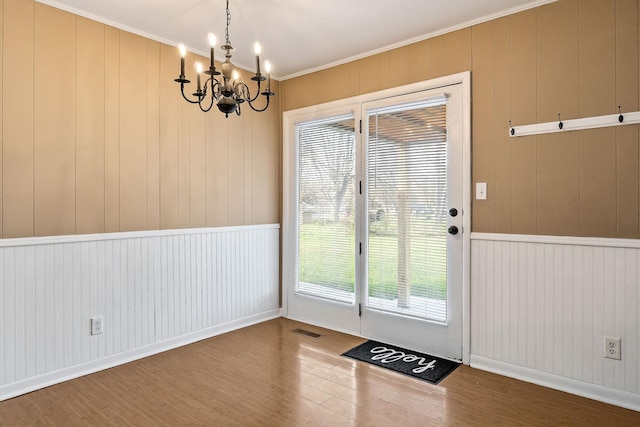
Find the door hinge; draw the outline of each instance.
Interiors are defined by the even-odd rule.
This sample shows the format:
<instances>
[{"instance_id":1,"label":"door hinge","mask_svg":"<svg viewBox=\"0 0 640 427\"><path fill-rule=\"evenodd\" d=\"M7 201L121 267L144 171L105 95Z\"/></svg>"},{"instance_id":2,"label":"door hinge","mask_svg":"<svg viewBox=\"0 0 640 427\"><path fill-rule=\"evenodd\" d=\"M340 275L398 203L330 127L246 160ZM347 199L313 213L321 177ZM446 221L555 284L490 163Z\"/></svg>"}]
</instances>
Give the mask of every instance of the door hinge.
<instances>
[{"instance_id":1,"label":"door hinge","mask_svg":"<svg viewBox=\"0 0 640 427\"><path fill-rule=\"evenodd\" d=\"M359 181L359 193L361 196L362 192L362 181Z\"/></svg>"},{"instance_id":2,"label":"door hinge","mask_svg":"<svg viewBox=\"0 0 640 427\"><path fill-rule=\"evenodd\" d=\"M360 318L362 315L362 307L360 302L359 304L359 309L358 314Z\"/></svg>"},{"instance_id":3,"label":"door hinge","mask_svg":"<svg viewBox=\"0 0 640 427\"><path fill-rule=\"evenodd\" d=\"M362 120L359 120L359 133L362 133Z\"/></svg>"},{"instance_id":4,"label":"door hinge","mask_svg":"<svg viewBox=\"0 0 640 427\"><path fill-rule=\"evenodd\" d=\"M363 254L362 253L362 244L360 241L359 246L359 255Z\"/></svg>"}]
</instances>

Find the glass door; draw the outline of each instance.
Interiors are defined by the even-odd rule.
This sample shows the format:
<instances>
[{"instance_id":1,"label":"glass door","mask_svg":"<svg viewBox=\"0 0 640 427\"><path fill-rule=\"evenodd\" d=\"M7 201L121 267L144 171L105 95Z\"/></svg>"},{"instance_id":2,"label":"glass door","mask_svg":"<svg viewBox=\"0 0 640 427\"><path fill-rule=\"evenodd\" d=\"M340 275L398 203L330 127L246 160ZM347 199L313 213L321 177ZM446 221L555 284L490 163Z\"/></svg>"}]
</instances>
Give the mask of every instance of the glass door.
<instances>
[{"instance_id":1,"label":"glass door","mask_svg":"<svg viewBox=\"0 0 640 427\"><path fill-rule=\"evenodd\" d=\"M461 103L459 99L459 89L454 86L442 91L407 95L363 104L364 136L362 159L364 163L366 212L362 219L365 244L363 271L361 333L368 337L461 360L462 221L462 160Z\"/></svg>"},{"instance_id":2,"label":"glass door","mask_svg":"<svg viewBox=\"0 0 640 427\"><path fill-rule=\"evenodd\" d=\"M366 102L307 108L299 112L285 113L283 237L283 313L290 318L453 359L462 359L463 217L464 144L463 95L462 82L438 88Z\"/></svg>"},{"instance_id":3,"label":"glass door","mask_svg":"<svg viewBox=\"0 0 640 427\"><path fill-rule=\"evenodd\" d=\"M288 294L290 316L304 319L309 322L351 332L359 331L358 318L356 310L356 194L355 190L356 142L356 120L353 112L342 113L338 111L332 111L323 116L300 121L294 124L291 129L295 143L295 184L293 202L296 254L293 285Z\"/></svg>"}]
</instances>

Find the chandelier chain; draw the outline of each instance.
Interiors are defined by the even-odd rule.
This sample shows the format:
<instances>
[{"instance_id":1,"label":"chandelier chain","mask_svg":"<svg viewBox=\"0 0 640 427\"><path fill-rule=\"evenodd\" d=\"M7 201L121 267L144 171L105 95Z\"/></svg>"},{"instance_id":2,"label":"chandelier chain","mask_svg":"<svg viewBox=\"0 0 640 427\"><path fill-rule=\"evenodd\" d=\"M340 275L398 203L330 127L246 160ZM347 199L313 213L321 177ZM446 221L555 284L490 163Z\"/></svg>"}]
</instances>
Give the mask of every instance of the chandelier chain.
<instances>
[{"instance_id":1,"label":"chandelier chain","mask_svg":"<svg viewBox=\"0 0 640 427\"><path fill-rule=\"evenodd\" d=\"M229 0L227 0L226 3L226 12L227 18L225 34L226 38L226 45L231 45L229 37L229 28L231 17L229 7Z\"/></svg>"}]
</instances>

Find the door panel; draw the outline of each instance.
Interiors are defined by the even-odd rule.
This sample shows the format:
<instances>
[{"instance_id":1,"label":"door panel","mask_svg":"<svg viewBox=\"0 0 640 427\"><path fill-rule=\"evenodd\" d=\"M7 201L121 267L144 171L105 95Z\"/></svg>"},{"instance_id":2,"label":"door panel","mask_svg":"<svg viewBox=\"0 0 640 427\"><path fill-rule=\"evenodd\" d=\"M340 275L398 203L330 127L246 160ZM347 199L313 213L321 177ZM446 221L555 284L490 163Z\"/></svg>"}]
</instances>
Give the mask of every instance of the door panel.
<instances>
[{"instance_id":1,"label":"door panel","mask_svg":"<svg viewBox=\"0 0 640 427\"><path fill-rule=\"evenodd\" d=\"M295 216L296 242L297 246L295 264L295 285L289 295L291 316L298 318L304 317L315 323L356 334L359 330L356 308L355 261L355 153L356 140L354 112L328 111L324 116L298 122L294 127L296 146L295 161L296 167Z\"/></svg>"},{"instance_id":2,"label":"door panel","mask_svg":"<svg viewBox=\"0 0 640 427\"><path fill-rule=\"evenodd\" d=\"M362 156L366 177L365 192L367 211L361 222L366 225L363 282L361 332L364 336L456 359L461 359L461 322L462 246L461 234L448 234L449 227L462 228L462 143L460 90L454 86L443 92L422 92L363 104L364 144ZM449 212L451 208L457 211L454 217Z\"/></svg>"}]
</instances>

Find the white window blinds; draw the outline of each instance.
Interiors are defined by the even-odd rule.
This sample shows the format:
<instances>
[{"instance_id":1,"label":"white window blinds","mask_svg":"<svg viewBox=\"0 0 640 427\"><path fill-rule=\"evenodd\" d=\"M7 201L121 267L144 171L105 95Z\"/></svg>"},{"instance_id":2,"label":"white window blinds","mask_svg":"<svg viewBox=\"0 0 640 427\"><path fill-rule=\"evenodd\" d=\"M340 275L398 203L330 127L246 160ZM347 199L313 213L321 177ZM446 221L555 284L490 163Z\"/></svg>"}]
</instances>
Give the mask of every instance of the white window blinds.
<instances>
[{"instance_id":1,"label":"white window blinds","mask_svg":"<svg viewBox=\"0 0 640 427\"><path fill-rule=\"evenodd\" d=\"M367 154L368 262L367 277L367 307L438 321L446 321L446 278L447 172L447 132L446 97L442 96L420 103L371 110L366 112L368 125Z\"/></svg>"},{"instance_id":2,"label":"white window blinds","mask_svg":"<svg viewBox=\"0 0 640 427\"><path fill-rule=\"evenodd\" d=\"M298 181L297 207L298 225L298 255L296 289L297 292L349 303L354 303L354 223L355 203L354 196L355 152L355 135L353 114L295 124L298 153L296 166Z\"/></svg>"}]
</instances>

